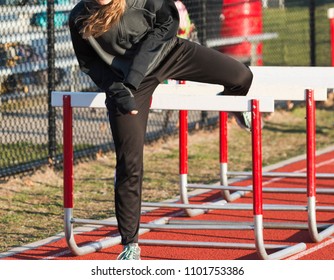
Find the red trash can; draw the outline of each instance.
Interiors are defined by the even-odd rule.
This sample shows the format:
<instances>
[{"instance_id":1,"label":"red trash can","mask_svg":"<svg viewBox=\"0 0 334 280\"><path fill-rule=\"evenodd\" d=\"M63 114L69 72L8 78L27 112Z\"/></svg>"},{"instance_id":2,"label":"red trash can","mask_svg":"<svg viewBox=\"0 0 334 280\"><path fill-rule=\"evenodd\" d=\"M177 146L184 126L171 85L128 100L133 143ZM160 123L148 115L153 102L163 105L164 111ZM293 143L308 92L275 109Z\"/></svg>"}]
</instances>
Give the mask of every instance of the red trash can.
<instances>
[{"instance_id":1,"label":"red trash can","mask_svg":"<svg viewBox=\"0 0 334 280\"><path fill-rule=\"evenodd\" d=\"M260 34L262 33L262 0L223 0L223 4L222 13L223 17L221 33L221 37L237 37L249 35ZM225 53L233 56L242 58L245 57L249 58L251 55L251 43L247 42L243 42L238 44L227 46L222 47L221 51ZM259 43L256 48L257 60L257 65L262 65L262 43Z\"/></svg>"}]
</instances>

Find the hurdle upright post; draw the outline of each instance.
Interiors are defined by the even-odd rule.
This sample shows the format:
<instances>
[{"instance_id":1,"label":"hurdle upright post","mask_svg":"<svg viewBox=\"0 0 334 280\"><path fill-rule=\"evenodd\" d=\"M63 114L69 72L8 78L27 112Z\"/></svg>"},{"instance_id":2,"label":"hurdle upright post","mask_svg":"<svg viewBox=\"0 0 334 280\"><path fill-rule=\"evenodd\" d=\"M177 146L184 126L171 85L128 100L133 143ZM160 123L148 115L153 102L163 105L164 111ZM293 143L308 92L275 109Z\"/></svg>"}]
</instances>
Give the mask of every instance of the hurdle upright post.
<instances>
[{"instance_id":1,"label":"hurdle upright post","mask_svg":"<svg viewBox=\"0 0 334 280\"><path fill-rule=\"evenodd\" d=\"M223 186L228 186L228 179L227 175L228 165L228 128L227 130L228 113L226 112L219 112L219 132L220 154L220 184ZM222 190L222 194L224 199L229 202L232 201L229 190Z\"/></svg>"},{"instance_id":2,"label":"hurdle upright post","mask_svg":"<svg viewBox=\"0 0 334 280\"><path fill-rule=\"evenodd\" d=\"M69 248L74 255L85 255L110 246L115 245L120 243L120 238L108 239L96 242L92 242L80 247L77 244L74 237L73 228L73 224L74 220L73 216L74 198L74 186L73 165L74 161L73 146L73 112L71 95L64 94L63 98L63 178L63 189L64 223L64 229L66 242Z\"/></svg>"},{"instance_id":3,"label":"hurdle upright post","mask_svg":"<svg viewBox=\"0 0 334 280\"><path fill-rule=\"evenodd\" d=\"M188 185L188 110L180 110L179 113L179 163L180 185L180 191L181 199L182 203L187 204L189 203L187 191L188 191L187 185ZM194 209L185 209L186 214L191 217L204 213L204 210ZM185 85L187 81L178 81L179 84Z\"/></svg>"},{"instance_id":4,"label":"hurdle upright post","mask_svg":"<svg viewBox=\"0 0 334 280\"><path fill-rule=\"evenodd\" d=\"M181 197L183 201L183 202L188 203L188 201L185 201L187 196L183 193L187 191L187 185L188 163L188 111L184 110L180 110L179 113L179 169L180 179Z\"/></svg>"},{"instance_id":5,"label":"hurdle upright post","mask_svg":"<svg viewBox=\"0 0 334 280\"><path fill-rule=\"evenodd\" d=\"M253 168L252 172L253 178L253 206L254 224L255 244L257 251L258 256L262 259L267 260L281 259L306 249L306 245L304 243L300 243L275 252L271 254L267 254L264 242L263 233L263 212L262 189L262 139L261 118L261 114L259 108L259 100L253 98L251 111L252 113L252 160Z\"/></svg>"},{"instance_id":6,"label":"hurdle upright post","mask_svg":"<svg viewBox=\"0 0 334 280\"><path fill-rule=\"evenodd\" d=\"M72 224L73 210L73 193L74 189L73 168L73 112L71 104L71 95L64 95L63 98L63 183L63 187L64 219L65 235L66 241L69 247L74 254L77 254L76 247L77 246L73 246Z\"/></svg>"},{"instance_id":7,"label":"hurdle upright post","mask_svg":"<svg viewBox=\"0 0 334 280\"><path fill-rule=\"evenodd\" d=\"M328 227L319 233L318 230L316 216L316 170L315 166L316 148L316 122L315 109L314 90L310 89L307 89L305 95L306 93L306 126L307 160L306 166L307 170L307 180L308 216L308 226L309 232L311 239L315 242L319 242L330 235L334 232L334 225Z\"/></svg>"},{"instance_id":8,"label":"hurdle upright post","mask_svg":"<svg viewBox=\"0 0 334 280\"><path fill-rule=\"evenodd\" d=\"M179 173L181 177L181 181L183 181L182 178L183 175L187 175L188 173L188 111L184 110L180 110L179 113ZM185 84L184 80L179 82L181 84Z\"/></svg>"},{"instance_id":9,"label":"hurdle upright post","mask_svg":"<svg viewBox=\"0 0 334 280\"><path fill-rule=\"evenodd\" d=\"M68 209L73 208L73 135L72 128L73 130L72 118L71 96L67 95L63 95L63 116L64 120L63 125L63 169L64 191L64 208Z\"/></svg>"},{"instance_id":10,"label":"hurdle upright post","mask_svg":"<svg viewBox=\"0 0 334 280\"><path fill-rule=\"evenodd\" d=\"M252 102L252 144L253 148L252 148L253 180L253 212L254 215L263 215L262 196L262 143L261 128L261 124L259 124L261 118L259 108L258 100L254 99Z\"/></svg>"},{"instance_id":11,"label":"hurdle upright post","mask_svg":"<svg viewBox=\"0 0 334 280\"><path fill-rule=\"evenodd\" d=\"M228 177L228 112L219 112L219 123L220 121L219 130L219 136L220 158L220 183L222 190L222 196L227 202L231 202L245 195L249 191L245 190L239 190L232 193L229 191L231 190L229 186Z\"/></svg>"}]
</instances>

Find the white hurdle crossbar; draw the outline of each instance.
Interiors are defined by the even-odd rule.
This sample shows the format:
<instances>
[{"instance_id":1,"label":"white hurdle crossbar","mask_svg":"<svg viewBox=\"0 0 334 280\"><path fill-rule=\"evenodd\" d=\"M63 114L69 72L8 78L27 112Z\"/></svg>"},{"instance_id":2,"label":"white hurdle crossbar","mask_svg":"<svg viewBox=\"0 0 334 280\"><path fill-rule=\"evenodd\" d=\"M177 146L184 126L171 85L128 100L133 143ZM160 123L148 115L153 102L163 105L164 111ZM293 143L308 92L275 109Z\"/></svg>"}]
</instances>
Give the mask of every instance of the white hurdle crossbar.
<instances>
[{"instance_id":1,"label":"white hurdle crossbar","mask_svg":"<svg viewBox=\"0 0 334 280\"><path fill-rule=\"evenodd\" d=\"M267 91L267 95L273 97L275 101L305 101L307 106L309 104L307 101L306 89L312 89L314 101L323 101L327 100L327 92L329 88L334 88L334 81L333 77L334 73L334 67L276 67L260 67L254 66L250 68L254 74L254 78L252 86L259 90L263 88ZM262 176L269 177L288 177L303 178L307 177L307 173L295 172L264 172ZM226 175L235 176L246 176L251 175L250 172L227 171ZM334 179L334 173L316 173L316 178L329 179ZM321 193L323 193L327 190L317 190ZM252 95L253 91L249 94ZM331 190L330 193L334 193Z\"/></svg>"},{"instance_id":2,"label":"white hurdle crossbar","mask_svg":"<svg viewBox=\"0 0 334 280\"><path fill-rule=\"evenodd\" d=\"M222 91L222 86L193 83L189 86L177 85L160 85L154 93L151 108L167 110L185 110L230 111L236 112L241 111L251 111L253 119L252 137L253 141L253 157L254 177L253 186L256 196L253 203L254 225L221 225L217 226L187 225L167 225L169 218L163 218L153 222L139 225L142 233L151 228L178 229L230 229L255 230L255 246L251 244L230 243L204 242L188 242L182 244L196 246L214 246L228 248L255 248L260 258L265 259L281 259L301 251L307 247L303 242L292 246L286 245L265 245L263 240L262 197L262 165L260 112L274 112L274 100L270 97L260 97L220 96L216 94ZM72 107L85 107L104 108L105 93L52 92L52 106L63 107L64 143L64 219L66 240L69 247L74 254L81 255L93 252L119 243L120 239L111 238L101 242L92 242L86 245L78 246L75 241L73 230L73 223L79 223L111 225L110 222L73 218L73 166ZM155 241L139 240L143 244L170 244L174 241ZM174 207L179 207L193 208L195 205L174 204ZM270 255L266 253L267 248L280 250Z\"/></svg>"}]
</instances>

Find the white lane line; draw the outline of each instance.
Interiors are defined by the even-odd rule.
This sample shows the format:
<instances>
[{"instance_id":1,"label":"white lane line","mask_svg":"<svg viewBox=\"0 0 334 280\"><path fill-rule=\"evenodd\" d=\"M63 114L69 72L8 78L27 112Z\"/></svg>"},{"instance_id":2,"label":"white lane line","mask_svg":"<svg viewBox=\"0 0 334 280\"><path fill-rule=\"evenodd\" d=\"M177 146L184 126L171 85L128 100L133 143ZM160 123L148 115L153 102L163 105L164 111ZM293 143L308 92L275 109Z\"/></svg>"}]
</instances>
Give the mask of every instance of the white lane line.
<instances>
[{"instance_id":1,"label":"white lane line","mask_svg":"<svg viewBox=\"0 0 334 280\"><path fill-rule=\"evenodd\" d=\"M40 259L42 260L52 260L58 257L60 257L71 253L71 251L70 250L66 250L64 251L63 251L59 253L54 254L50 256Z\"/></svg>"},{"instance_id":2,"label":"white lane line","mask_svg":"<svg viewBox=\"0 0 334 280\"><path fill-rule=\"evenodd\" d=\"M301 258L305 256L315 252L328 246L334 243L334 237L332 236L331 235L330 239L311 248L307 250L301 252L288 258L285 259L288 260L296 260Z\"/></svg>"}]
</instances>

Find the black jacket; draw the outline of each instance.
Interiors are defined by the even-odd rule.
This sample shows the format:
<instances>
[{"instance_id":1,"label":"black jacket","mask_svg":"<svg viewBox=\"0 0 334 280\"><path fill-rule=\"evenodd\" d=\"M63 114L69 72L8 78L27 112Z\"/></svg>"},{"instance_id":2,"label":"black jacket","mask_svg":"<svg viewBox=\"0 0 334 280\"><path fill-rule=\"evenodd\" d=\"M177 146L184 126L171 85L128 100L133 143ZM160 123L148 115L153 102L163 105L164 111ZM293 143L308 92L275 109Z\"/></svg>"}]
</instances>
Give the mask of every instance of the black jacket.
<instances>
[{"instance_id":1,"label":"black jacket","mask_svg":"<svg viewBox=\"0 0 334 280\"><path fill-rule=\"evenodd\" d=\"M127 0L127 8L119 23L100 36L96 38L83 39L79 32L81 23L74 21L78 16L87 13L86 3L82 0L74 7L70 14L69 23L72 42L81 70L90 76L96 85L106 92L115 80L115 74L123 82L133 88L137 89L144 77L156 67L175 45L177 32L179 24L179 16L173 0Z\"/></svg>"}]
</instances>

